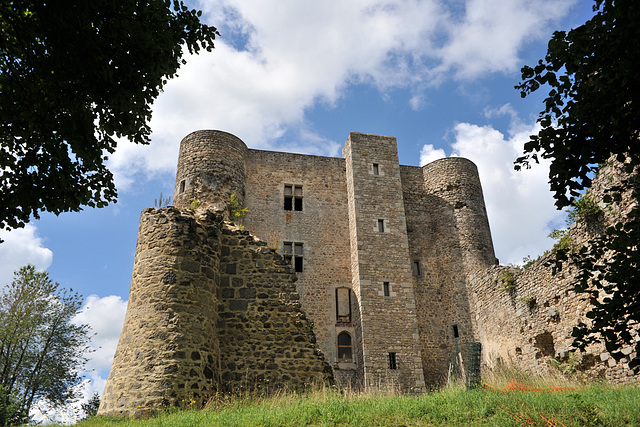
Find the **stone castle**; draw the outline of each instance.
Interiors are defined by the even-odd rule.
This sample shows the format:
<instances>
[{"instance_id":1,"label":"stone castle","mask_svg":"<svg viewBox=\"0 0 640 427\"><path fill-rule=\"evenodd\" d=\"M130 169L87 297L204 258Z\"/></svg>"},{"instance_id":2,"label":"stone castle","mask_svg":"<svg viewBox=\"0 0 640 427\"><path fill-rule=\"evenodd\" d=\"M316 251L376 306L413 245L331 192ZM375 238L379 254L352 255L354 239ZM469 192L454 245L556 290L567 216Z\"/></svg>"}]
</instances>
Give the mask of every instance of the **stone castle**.
<instances>
[{"instance_id":1,"label":"stone castle","mask_svg":"<svg viewBox=\"0 0 640 427\"><path fill-rule=\"evenodd\" d=\"M127 314L99 413L135 415L186 402L202 404L214 393L248 390L299 389L312 384L328 384L372 391L390 387L415 394L446 381L452 360L472 343L481 343L483 367L509 362L531 372L545 372L549 359L566 362L571 346L571 328L585 315L587 304L570 291L571 273L555 278L541 262L526 270L497 265L477 169L471 161L461 158L445 158L420 167L399 165L395 138L351 132L344 146L342 159L248 149L239 138L221 131L197 131L184 138L180 147L173 207L142 211ZM616 361L599 347L581 360L583 370L618 382L637 381L623 361ZM503 277L510 277L507 293Z\"/></svg>"}]
</instances>

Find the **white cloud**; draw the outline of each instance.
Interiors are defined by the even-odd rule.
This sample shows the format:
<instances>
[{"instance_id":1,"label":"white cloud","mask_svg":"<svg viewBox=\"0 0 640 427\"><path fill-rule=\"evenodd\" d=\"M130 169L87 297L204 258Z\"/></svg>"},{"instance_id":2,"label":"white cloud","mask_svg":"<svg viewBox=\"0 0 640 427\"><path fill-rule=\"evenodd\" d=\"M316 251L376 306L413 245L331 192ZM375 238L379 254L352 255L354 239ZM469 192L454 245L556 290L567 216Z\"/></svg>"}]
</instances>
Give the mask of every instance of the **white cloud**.
<instances>
[{"instance_id":1,"label":"white cloud","mask_svg":"<svg viewBox=\"0 0 640 427\"><path fill-rule=\"evenodd\" d=\"M28 264L32 264L39 270L46 270L51 264L53 259L53 255L52 251L45 247L43 239L38 236L36 227L31 224L26 224L24 228L15 229L10 231L0 230L0 239L5 240L0 245L0 287L9 284L13 279L13 273L21 267Z\"/></svg>"},{"instance_id":2,"label":"white cloud","mask_svg":"<svg viewBox=\"0 0 640 427\"><path fill-rule=\"evenodd\" d=\"M522 62L517 54L527 42L546 36L549 23L566 15L575 0L509 0L469 0L466 4L466 12L460 20L453 19L448 24L449 39L439 52L441 63L436 69L439 74L454 71L456 78L469 79L484 73L516 71Z\"/></svg>"},{"instance_id":3,"label":"white cloud","mask_svg":"<svg viewBox=\"0 0 640 427\"><path fill-rule=\"evenodd\" d=\"M420 152L420 165L425 165L433 161L447 157L443 149L437 149L431 144L425 144L422 148Z\"/></svg>"},{"instance_id":4,"label":"white cloud","mask_svg":"<svg viewBox=\"0 0 640 427\"><path fill-rule=\"evenodd\" d=\"M218 27L222 33L213 52L187 58L188 63L179 70L179 77L169 81L154 107L152 146L137 146L122 142L110 161L118 185L123 190L142 174L174 173L179 143L186 134L199 129L221 129L235 134L253 148L276 149L293 146L308 153L327 155L334 153L336 144L309 130L305 119L305 111L321 103L330 109L353 83L369 83L383 91L398 87L408 87L413 95L405 101L415 110L424 104L423 91L450 78L469 79L488 73L513 71L520 62L518 53L528 41L548 36L545 32L553 21L563 16L576 0L470 0L465 3L434 0L376 0L342 1L280 0L276 3L263 0L199 1L206 22Z\"/></svg>"},{"instance_id":5,"label":"white cloud","mask_svg":"<svg viewBox=\"0 0 640 427\"><path fill-rule=\"evenodd\" d=\"M123 301L121 297L114 295L103 297L91 294L86 300L82 309L74 318L75 323L84 323L90 325L94 335L91 341L91 346L94 351L87 355L89 360L85 369L95 381L101 382L104 388L104 376L111 366L123 324L127 306L127 301ZM103 392L94 384L95 391Z\"/></svg>"},{"instance_id":6,"label":"white cloud","mask_svg":"<svg viewBox=\"0 0 640 427\"><path fill-rule=\"evenodd\" d=\"M524 144L537 129L536 125L528 125L512 120L509 136L504 135L490 126L482 126L466 123L459 123L454 128L455 140L452 144L453 156L461 156L471 160L477 165L483 189L496 255L503 264L512 263L520 263L526 255L537 256L552 246L553 241L547 237L555 225L562 224L564 214L555 209L552 196L548 186L548 161L543 161L529 170L517 171L513 170L513 160L522 153ZM509 114L512 110L507 107L500 110L504 114ZM429 152L432 148L425 146L422 152Z\"/></svg>"}]
</instances>

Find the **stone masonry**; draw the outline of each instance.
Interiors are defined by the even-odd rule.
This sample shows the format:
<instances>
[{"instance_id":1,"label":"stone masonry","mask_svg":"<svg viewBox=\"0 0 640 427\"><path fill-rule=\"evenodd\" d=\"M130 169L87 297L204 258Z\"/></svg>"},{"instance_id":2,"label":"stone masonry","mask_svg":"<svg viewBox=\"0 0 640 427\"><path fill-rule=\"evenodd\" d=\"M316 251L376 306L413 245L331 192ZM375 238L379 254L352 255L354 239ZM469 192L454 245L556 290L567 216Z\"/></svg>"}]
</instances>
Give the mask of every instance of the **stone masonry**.
<instances>
[{"instance_id":1,"label":"stone masonry","mask_svg":"<svg viewBox=\"0 0 640 427\"><path fill-rule=\"evenodd\" d=\"M483 366L489 368L505 362L536 373L549 369L549 360L566 361L570 347L569 329L583 318L588 305L570 292L570 276L553 276L541 262L523 272L497 265L476 165L463 158L440 159L422 167L400 166L394 137L356 133L348 136L341 159L248 149L241 139L221 131L197 131L182 139L172 208L146 210L142 212L127 315L99 413L137 416L169 406L202 405L214 394L250 390L300 389L311 385L337 383L338 387L369 390L394 389L415 394L446 381L451 357L472 341L483 345ZM616 364L599 348L584 359L585 371L621 382L636 380L622 362ZM517 277L517 287L505 293L499 278L511 269ZM249 211L239 220L230 203L232 196Z\"/></svg>"}]
</instances>

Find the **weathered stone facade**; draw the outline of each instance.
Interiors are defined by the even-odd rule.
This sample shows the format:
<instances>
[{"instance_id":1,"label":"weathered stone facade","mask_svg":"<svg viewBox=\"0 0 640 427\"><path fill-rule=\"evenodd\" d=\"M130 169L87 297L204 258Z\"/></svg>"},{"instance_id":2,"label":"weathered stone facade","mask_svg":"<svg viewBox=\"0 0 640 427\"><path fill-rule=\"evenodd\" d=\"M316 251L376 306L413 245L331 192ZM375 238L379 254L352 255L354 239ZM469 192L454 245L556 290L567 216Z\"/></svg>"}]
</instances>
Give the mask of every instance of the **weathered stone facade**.
<instances>
[{"instance_id":1,"label":"weathered stone facade","mask_svg":"<svg viewBox=\"0 0 640 427\"><path fill-rule=\"evenodd\" d=\"M326 384L331 382L331 372L322 355L316 348L311 326L301 309L295 286L296 276L287 262L264 242L224 221L220 215L208 213L199 218L170 207L163 209L148 208L142 212L128 308L122 332L99 412L106 415L142 415L169 406L200 406L216 392L237 391L248 389L298 389L315 383Z\"/></svg>"},{"instance_id":2,"label":"weathered stone facade","mask_svg":"<svg viewBox=\"0 0 640 427\"><path fill-rule=\"evenodd\" d=\"M590 306L585 294L577 294L571 289L579 270L567 265L556 275L552 275L552 268L548 263L553 260L553 254L549 254L526 268L498 266L475 271L468 282L468 290L474 334L483 345L484 362L489 368L503 363L512 364L532 373L542 374L554 369L553 365L565 366L584 376L602 378L614 383L640 382L640 376L633 374L628 365L629 359L635 357L634 347L629 346L622 349L622 353L627 356L617 361L607 352L602 344L594 344L584 353L571 353L573 339L572 330L580 322L589 322L585 315ZM624 219L635 202L631 195L631 188L622 194L621 200L614 204L603 203L605 189L621 185L621 178L630 176L623 170L622 164L612 161L600 167L587 196L597 202L601 208L600 214L574 222L567 232L572 248L576 249L585 244L617 222ZM633 331L635 341L640 340L640 335Z\"/></svg>"},{"instance_id":3,"label":"weathered stone facade","mask_svg":"<svg viewBox=\"0 0 640 427\"><path fill-rule=\"evenodd\" d=\"M248 149L237 137L221 131L197 131L184 138L181 145L174 197L174 208L144 210L142 216L127 316L99 413L134 414L185 401L203 403L212 393L274 387L300 388L309 384L335 381L339 386L371 390L391 387L407 392L423 392L428 384L442 384L446 379L452 354L470 342L482 342L484 366L510 362L535 372L544 370L549 357L562 359L570 347L569 328L585 315L586 305L569 291L569 280L551 276L550 269L540 264L517 274L517 287L506 293L495 279L506 267L497 266L476 165L463 158L440 159L423 167L401 166L398 162L396 139L388 136L350 133L340 159ZM605 372L612 379L628 378L622 362L617 368L601 350L590 370ZM235 217L230 204L232 194L248 212L240 221L247 232L224 220Z\"/></svg>"}]
</instances>

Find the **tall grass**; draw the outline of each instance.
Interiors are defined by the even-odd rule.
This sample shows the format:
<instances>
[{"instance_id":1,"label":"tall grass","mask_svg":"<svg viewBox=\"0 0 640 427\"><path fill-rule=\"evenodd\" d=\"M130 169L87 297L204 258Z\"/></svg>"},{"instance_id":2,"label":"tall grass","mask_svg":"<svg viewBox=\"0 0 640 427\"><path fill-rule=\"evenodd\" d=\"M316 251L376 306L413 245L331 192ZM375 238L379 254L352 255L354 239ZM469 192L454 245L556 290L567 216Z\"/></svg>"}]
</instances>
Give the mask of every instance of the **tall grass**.
<instances>
[{"instance_id":1,"label":"tall grass","mask_svg":"<svg viewBox=\"0 0 640 427\"><path fill-rule=\"evenodd\" d=\"M210 426L400 426L547 426L547 420L555 420L565 426L640 426L640 389L636 387L614 388L596 384L560 392L533 392L513 391L503 392L492 389L482 389L467 391L462 387L456 386L417 396L404 396L393 393L341 393L335 390L323 389L300 393L284 393L269 397L249 395L232 398L223 397L213 400L205 410L174 411L146 420L95 418L81 423L82 427L111 426L156 427ZM523 382L539 387L566 385L566 381L552 384L549 378L530 384L534 378L519 376L516 382ZM495 383L502 388L503 383Z\"/></svg>"}]
</instances>

